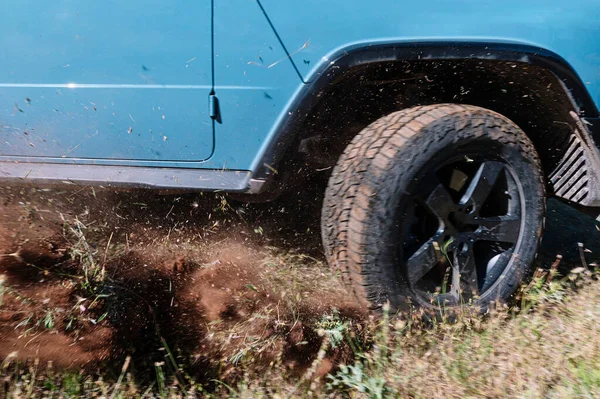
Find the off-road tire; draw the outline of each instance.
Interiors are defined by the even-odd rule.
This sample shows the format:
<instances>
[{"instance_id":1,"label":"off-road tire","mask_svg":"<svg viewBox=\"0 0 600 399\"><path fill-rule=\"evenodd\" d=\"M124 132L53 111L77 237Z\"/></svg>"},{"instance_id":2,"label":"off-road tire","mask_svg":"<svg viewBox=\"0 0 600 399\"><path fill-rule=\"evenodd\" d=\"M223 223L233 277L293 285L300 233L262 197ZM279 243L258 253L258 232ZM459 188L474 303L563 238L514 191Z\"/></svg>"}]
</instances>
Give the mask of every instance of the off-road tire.
<instances>
[{"instance_id":1,"label":"off-road tire","mask_svg":"<svg viewBox=\"0 0 600 399\"><path fill-rule=\"evenodd\" d=\"M518 287L535 258L542 233L545 210L545 189L539 159L532 143L523 131L506 117L492 111L474 106L451 104L438 104L401 110L381 118L362 130L345 149L333 171L326 190L321 221L323 245L328 262L350 288L362 306L375 310L388 300L393 310L406 309L408 303L417 303L405 280L403 266L399 264L394 224L397 219L397 206L410 182L424 166L432 161L436 153L452 148L459 152L463 144L476 142L484 148L488 148L514 167L518 173L525 199L526 219L522 229L520 250L512 256L516 259L491 289L476 300L476 304L483 307L491 301L510 297Z\"/></svg>"}]
</instances>

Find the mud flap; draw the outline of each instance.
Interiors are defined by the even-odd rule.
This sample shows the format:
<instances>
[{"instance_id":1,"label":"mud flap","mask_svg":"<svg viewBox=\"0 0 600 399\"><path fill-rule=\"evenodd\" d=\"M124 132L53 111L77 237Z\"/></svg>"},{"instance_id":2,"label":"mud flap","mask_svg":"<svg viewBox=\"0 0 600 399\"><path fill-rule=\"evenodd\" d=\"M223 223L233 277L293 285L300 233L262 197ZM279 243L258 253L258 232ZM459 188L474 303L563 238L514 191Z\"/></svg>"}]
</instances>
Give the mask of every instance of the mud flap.
<instances>
[{"instance_id":1,"label":"mud flap","mask_svg":"<svg viewBox=\"0 0 600 399\"><path fill-rule=\"evenodd\" d=\"M580 205L592 207L600 205L600 153L593 140L590 130L587 125L591 123L581 119L574 111L569 112L575 123L568 147L561 160L549 177L555 196Z\"/></svg>"}]
</instances>

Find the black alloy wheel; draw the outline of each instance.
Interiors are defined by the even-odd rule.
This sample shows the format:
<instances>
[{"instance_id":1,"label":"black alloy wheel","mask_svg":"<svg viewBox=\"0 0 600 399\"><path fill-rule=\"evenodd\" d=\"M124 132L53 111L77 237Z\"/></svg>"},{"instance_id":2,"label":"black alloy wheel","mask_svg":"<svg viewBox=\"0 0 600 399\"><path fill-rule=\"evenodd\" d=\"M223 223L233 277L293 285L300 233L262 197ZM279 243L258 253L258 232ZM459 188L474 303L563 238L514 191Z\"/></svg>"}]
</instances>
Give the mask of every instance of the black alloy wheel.
<instances>
[{"instance_id":1,"label":"black alloy wheel","mask_svg":"<svg viewBox=\"0 0 600 399\"><path fill-rule=\"evenodd\" d=\"M484 310L491 301L507 299L515 292L534 260L542 234L545 211L545 187L539 159L532 143L523 131L506 117L489 110L473 106L452 104L438 104L402 110L379 119L361 131L348 146L332 172L325 197L322 214L322 232L324 248L329 264L341 277L364 307L378 310L386 301L396 310L405 309L412 304L438 309L442 306L451 308L468 303Z\"/></svg>"}]
</instances>

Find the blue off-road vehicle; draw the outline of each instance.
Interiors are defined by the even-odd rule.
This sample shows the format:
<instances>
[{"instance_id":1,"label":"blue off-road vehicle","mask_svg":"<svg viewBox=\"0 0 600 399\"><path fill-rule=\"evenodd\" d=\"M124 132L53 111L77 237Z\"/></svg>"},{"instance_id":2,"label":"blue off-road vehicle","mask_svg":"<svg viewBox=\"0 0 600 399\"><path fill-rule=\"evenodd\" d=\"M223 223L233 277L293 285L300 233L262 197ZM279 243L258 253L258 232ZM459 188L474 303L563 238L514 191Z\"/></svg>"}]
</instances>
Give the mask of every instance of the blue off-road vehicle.
<instances>
[{"instance_id":1,"label":"blue off-road vehicle","mask_svg":"<svg viewBox=\"0 0 600 399\"><path fill-rule=\"evenodd\" d=\"M288 0L103 0L28 0L5 3L0 14L0 180L45 183L68 182L114 186L221 191L271 198L298 172L331 173L322 211L322 234L326 257L365 307L375 308L388 301L395 310L409 302L423 306L454 306L468 301L480 306L512 295L534 260L543 229L546 196L554 196L583 207L600 206L600 177L598 104L600 97L600 3L596 0L452 0L410 1Z\"/></svg>"}]
</instances>

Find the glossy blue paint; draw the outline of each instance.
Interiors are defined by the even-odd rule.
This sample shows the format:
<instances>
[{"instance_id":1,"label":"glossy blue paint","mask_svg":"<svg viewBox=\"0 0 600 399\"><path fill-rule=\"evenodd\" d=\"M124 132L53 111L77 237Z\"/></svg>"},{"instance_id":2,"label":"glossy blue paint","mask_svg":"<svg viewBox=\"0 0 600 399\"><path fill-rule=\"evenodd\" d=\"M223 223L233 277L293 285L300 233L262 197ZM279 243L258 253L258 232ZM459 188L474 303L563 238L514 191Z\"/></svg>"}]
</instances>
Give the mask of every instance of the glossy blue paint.
<instances>
[{"instance_id":1,"label":"glossy blue paint","mask_svg":"<svg viewBox=\"0 0 600 399\"><path fill-rule=\"evenodd\" d=\"M277 129L297 110L295 100L322 69L331 63L331 56L348 49L380 43L410 43L428 41L512 42L530 44L555 52L568 60L582 78L598 105L600 98L600 2L593 0L575 0L567 4L558 0L505 1L479 0L433 0L427 3L382 0L371 2L332 0L326 2L314 0L279 2L269 0L214 0L214 58L211 52L211 1L106 0L102 2L26 0L5 6L0 17L0 160L58 163L245 170L253 171L262 165L262 158ZM208 114L208 95L213 91L219 99L221 122L215 124Z\"/></svg>"},{"instance_id":2,"label":"glossy blue paint","mask_svg":"<svg viewBox=\"0 0 600 399\"><path fill-rule=\"evenodd\" d=\"M215 90L221 106L222 124L215 124L215 153L207 163L208 167L250 170L269 132L295 91L302 83L260 8L255 0L217 0L215 4L214 16L215 64Z\"/></svg>"},{"instance_id":3,"label":"glossy blue paint","mask_svg":"<svg viewBox=\"0 0 600 399\"><path fill-rule=\"evenodd\" d=\"M209 0L143 1L106 0L100 2L25 0L4 5L0 25L0 159L23 159L52 162L148 165L189 165L209 158L213 150L213 122L206 113L209 94L212 88L211 63L211 5Z\"/></svg>"},{"instance_id":4,"label":"glossy blue paint","mask_svg":"<svg viewBox=\"0 0 600 399\"><path fill-rule=\"evenodd\" d=\"M315 79L311 74L318 70L320 65L328 63L332 55L343 49L383 42L455 41L512 42L535 45L559 54L571 64L587 85L596 104L600 104L600 3L596 0L530 0L526 1L510 0L437 0L424 2L384 0L368 2L360 1L331 0L326 2L318 0L289 1L284 8L277 0L260 0L306 82Z\"/></svg>"}]
</instances>

